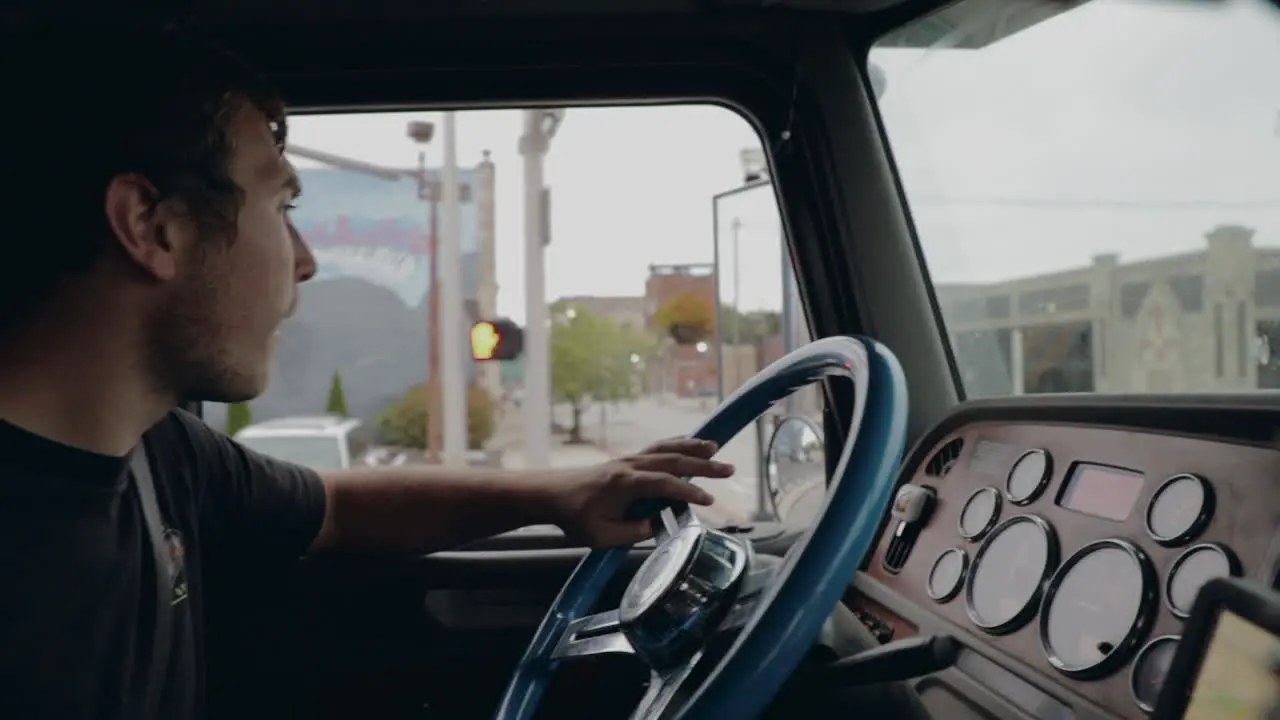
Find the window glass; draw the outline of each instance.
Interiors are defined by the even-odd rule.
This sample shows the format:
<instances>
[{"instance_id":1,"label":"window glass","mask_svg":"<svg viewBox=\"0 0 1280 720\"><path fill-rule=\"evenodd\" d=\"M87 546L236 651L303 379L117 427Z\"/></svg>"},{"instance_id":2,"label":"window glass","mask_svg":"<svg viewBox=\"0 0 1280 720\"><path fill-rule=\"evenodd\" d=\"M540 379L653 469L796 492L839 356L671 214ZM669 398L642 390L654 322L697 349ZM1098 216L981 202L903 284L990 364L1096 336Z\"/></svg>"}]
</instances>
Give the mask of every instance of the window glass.
<instances>
[{"instance_id":1,"label":"window glass","mask_svg":"<svg viewBox=\"0 0 1280 720\"><path fill-rule=\"evenodd\" d=\"M291 118L288 152L304 187L292 220L319 260L319 275L301 287L299 311L282 326L274 374L267 393L245 405L207 405L208 422L233 432L248 424L321 412L360 418L370 444L353 452L353 464L428 464L440 461L444 430L435 373L444 352L460 353L467 393L468 463L513 468L535 466L542 453L526 444L526 423L552 426L547 463L568 468L635 452L658 439L689 433L716 407L718 394L730 391L808 336L783 247L783 228L758 135L744 119L721 106L570 108L536 118L550 136L543 158L543 190L527 187L521 146L527 112L519 109L455 113L460 264L449 271L439 256L447 228L444 115L432 112L300 115ZM493 342L506 318L526 332L526 233L537 232L544 243L552 409L549 416L532 417L523 378L528 353L508 361L472 361L469 328L482 321L496 324L477 337ZM793 507L818 507L807 483L787 483L791 496L760 495L763 455L772 423L746 429L720 453L739 468L737 478L705 484L718 500L704 517L719 524L775 513L774 504L801 523ZM432 258L463 287L463 312L457 336L444 338L439 282L433 284ZM809 394L773 411L819 416L818 395ZM253 442L272 454L304 450L273 439ZM526 202L532 197L542 218L526 222Z\"/></svg>"},{"instance_id":2,"label":"window glass","mask_svg":"<svg viewBox=\"0 0 1280 720\"><path fill-rule=\"evenodd\" d=\"M1009 4L966 0L883 38L870 54L884 123L965 391L968 397L1053 392L1217 392L1280 389L1280 176L1280 11L1258 0L1184 3L1164 0L1097 0L1077 5L1041 2Z\"/></svg>"},{"instance_id":3,"label":"window glass","mask_svg":"<svg viewBox=\"0 0 1280 720\"><path fill-rule=\"evenodd\" d=\"M294 436L262 437L238 437L239 442L247 447L272 457L319 470L342 468L341 439L335 436L300 437Z\"/></svg>"}]
</instances>

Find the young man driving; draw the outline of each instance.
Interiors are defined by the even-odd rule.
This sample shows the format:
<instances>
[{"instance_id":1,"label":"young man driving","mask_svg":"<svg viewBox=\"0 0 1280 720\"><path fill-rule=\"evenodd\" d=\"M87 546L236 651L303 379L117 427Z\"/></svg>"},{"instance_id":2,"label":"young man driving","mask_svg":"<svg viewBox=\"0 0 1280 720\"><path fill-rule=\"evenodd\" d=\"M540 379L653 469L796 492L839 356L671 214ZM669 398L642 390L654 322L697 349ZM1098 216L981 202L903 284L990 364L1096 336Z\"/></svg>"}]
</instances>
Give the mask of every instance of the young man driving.
<instances>
[{"instance_id":1,"label":"young man driving","mask_svg":"<svg viewBox=\"0 0 1280 720\"><path fill-rule=\"evenodd\" d=\"M632 543L652 534L649 521L626 519L624 509L641 496L707 504L711 498L680 476L728 477L732 468L709 459L715 447L690 439L663 442L636 456L582 469L524 472L403 467L317 473L251 452L176 407L182 400L245 401L264 392L279 327L296 307L299 285L315 273L315 261L288 218L301 188L283 152L287 129L282 104L268 84L225 55L168 37L29 40L5 48L10 103L1 120L8 145L3 280L0 284L0 702L0 718L194 718L202 715L209 620L219 602L260 592L255 579L280 575L308 552L332 550L427 553L531 524L555 524L592 547ZM57 49L73 45L81 62L72 63Z\"/></svg>"}]
</instances>

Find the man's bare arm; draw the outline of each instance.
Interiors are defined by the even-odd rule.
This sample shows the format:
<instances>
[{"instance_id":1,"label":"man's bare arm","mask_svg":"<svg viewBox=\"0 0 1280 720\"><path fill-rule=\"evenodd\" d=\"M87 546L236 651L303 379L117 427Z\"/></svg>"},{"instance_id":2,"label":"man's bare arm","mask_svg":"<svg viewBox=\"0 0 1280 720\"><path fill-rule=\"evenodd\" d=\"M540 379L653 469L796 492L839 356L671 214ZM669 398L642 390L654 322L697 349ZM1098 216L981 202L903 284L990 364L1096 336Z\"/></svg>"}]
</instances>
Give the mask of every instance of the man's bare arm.
<instances>
[{"instance_id":1,"label":"man's bare arm","mask_svg":"<svg viewBox=\"0 0 1280 720\"><path fill-rule=\"evenodd\" d=\"M578 539L597 547L635 542L651 534L648 521L626 518L625 511L636 499L658 497L680 502L710 504L710 495L680 477L727 477L733 468L709 460L715 445L689 440L662 442L641 454L592 467L522 472L475 468L457 469L434 466L374 468L323 472L327 505L322 529L310 550L349 550L398 553L431 553L530 525L556 524Z\"/></svg>"}]
</instances>

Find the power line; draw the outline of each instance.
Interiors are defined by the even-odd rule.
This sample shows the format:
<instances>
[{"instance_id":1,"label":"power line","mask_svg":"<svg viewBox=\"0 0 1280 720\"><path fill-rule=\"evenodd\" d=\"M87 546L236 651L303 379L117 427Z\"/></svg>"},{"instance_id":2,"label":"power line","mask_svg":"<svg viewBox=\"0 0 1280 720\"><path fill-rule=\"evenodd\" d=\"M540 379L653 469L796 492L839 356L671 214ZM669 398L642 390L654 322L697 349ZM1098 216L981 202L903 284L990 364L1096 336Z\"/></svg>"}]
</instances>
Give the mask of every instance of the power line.
<instances>
[{"instance_id":1,"label":"power line","mask_svg":"<svg viewBox=\"0 0 1280 720\"><path fill-rule=\"evenodd\" d=\"M1000 197L976 198L913 197L908 190L907 197L908 203L913 205L1031 207L1073 208L1084 209L1132 209L1137 210L1158 208L1183 210L1246 209L1280 209L1280 198L1270 199L1263 198L1246 200L1163 200L1111 199L1065 199Z\"/></svg>"}]
</instances>

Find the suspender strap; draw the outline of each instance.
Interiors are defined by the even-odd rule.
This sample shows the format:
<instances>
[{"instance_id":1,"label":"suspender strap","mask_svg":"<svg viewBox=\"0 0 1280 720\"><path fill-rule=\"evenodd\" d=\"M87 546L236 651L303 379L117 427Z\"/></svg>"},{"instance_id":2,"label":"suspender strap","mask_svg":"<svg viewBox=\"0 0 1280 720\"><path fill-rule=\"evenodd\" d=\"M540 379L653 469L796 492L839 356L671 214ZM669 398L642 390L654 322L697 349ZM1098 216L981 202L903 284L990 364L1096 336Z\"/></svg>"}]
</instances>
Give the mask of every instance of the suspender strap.
<instances>
[{"instance_id":1,"label":"suspender strap","mask_svg":"<svg viewBox=\"0 0 1280 720\"><path fill-rule=\"evenodd\" d=\"M153 647L142 700L142 714L138 718L157 718L168 672L172 622L172 591L170 575L170 565L163 521L157 500L154 482L144 443L140 442L132 454L130 464L134 490L137 494L147 528L154 561L154 583L155 597L154 624L152 637Z\"/></svg>"}]
</instances>

